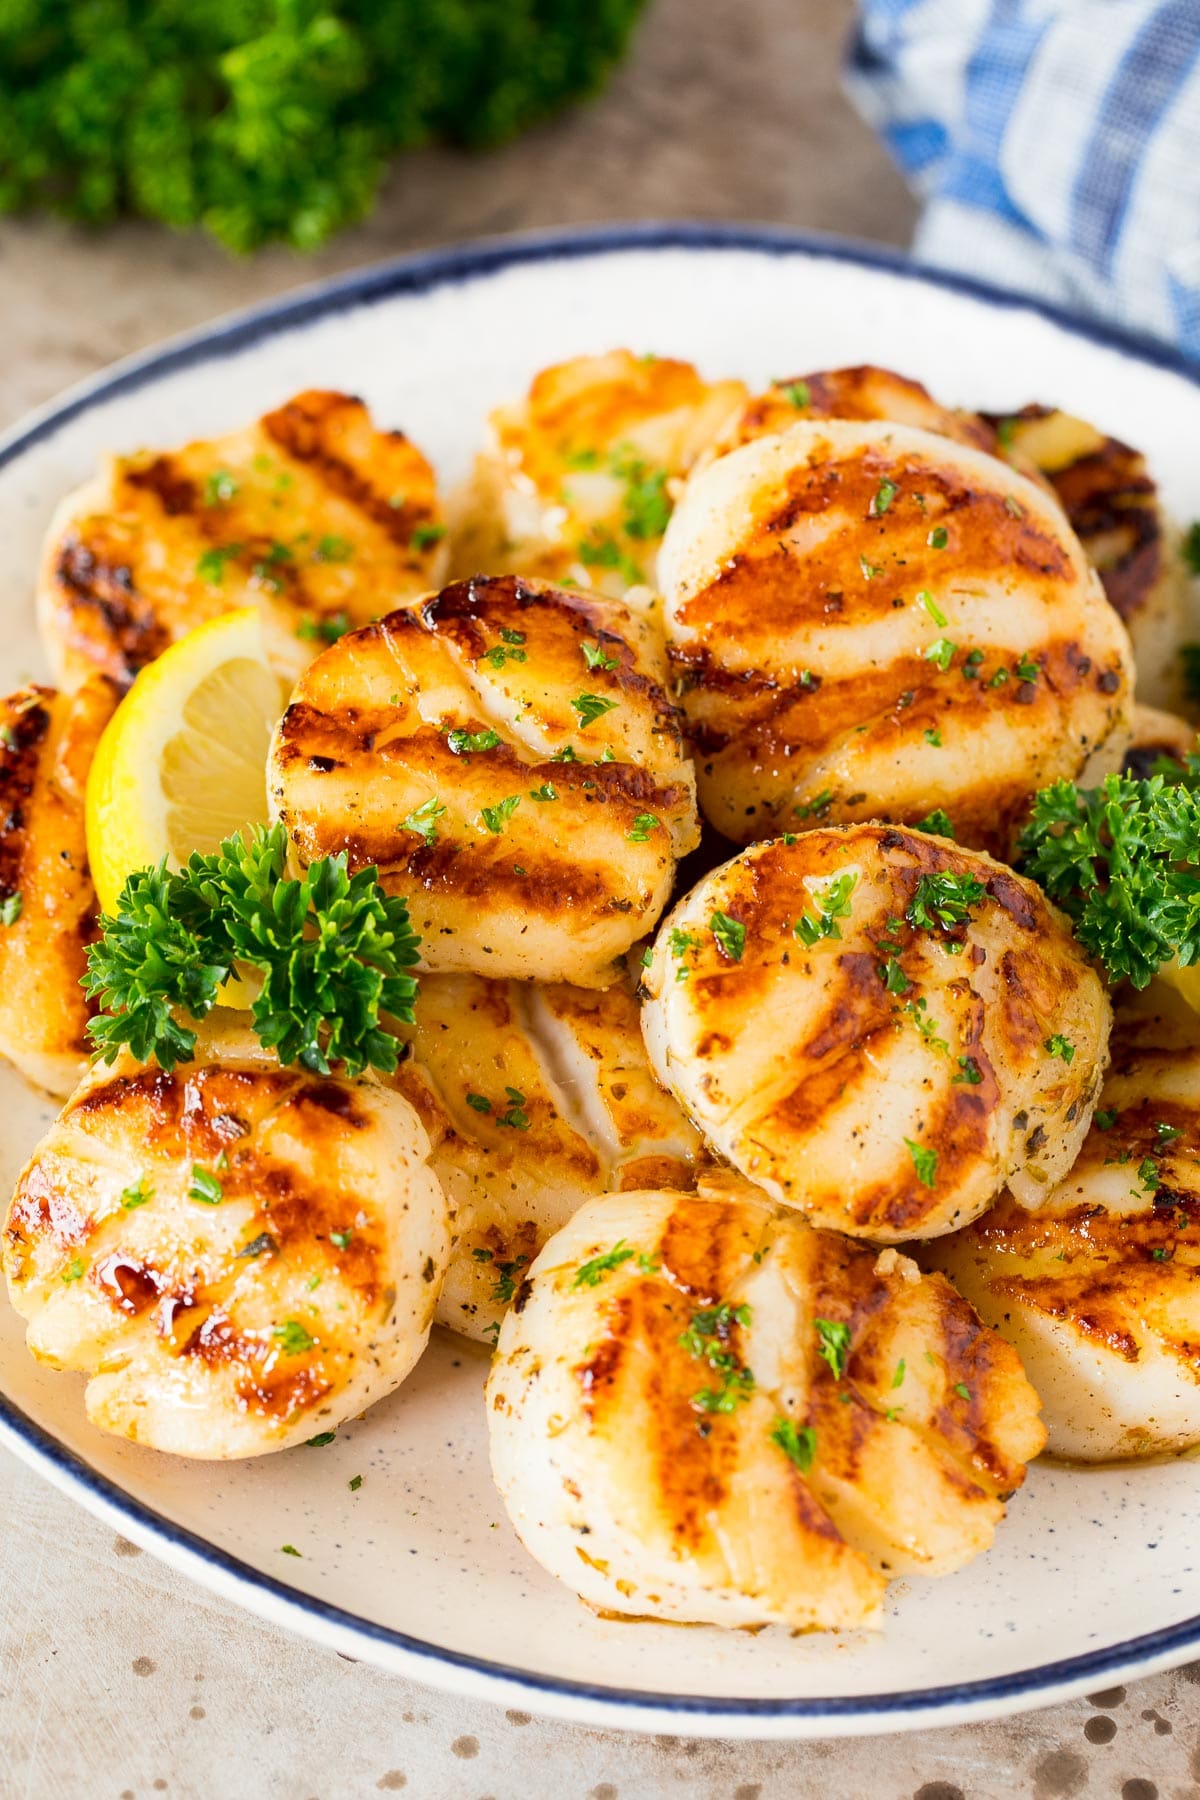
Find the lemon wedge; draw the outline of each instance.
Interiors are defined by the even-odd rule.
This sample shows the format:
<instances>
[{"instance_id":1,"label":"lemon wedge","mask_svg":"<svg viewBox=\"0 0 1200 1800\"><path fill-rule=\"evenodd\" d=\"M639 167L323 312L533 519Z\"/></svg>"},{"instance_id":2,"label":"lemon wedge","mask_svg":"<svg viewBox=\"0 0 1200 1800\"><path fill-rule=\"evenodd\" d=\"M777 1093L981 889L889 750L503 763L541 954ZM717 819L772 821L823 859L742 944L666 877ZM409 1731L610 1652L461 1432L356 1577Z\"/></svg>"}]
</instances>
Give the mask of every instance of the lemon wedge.
<instances>
[{"instance_id":1,"label":"lemon wedge","mask_svg":"<svg viewBox=\"0 0 1200 1800\"><path fill-rule=\"evenodd\" d=\"M259 612L252 608L229 612L192 631L141 672L103 732L89 775L86 796L86 840L91 869L102 910L115 913L123 884L132 871L158 863L165 855L171 867L181 867L193 851L212 852L224 838L267 820L266 762L271 734L283 707L280 686L267 661Z\"/></svg>"}]
</instances>

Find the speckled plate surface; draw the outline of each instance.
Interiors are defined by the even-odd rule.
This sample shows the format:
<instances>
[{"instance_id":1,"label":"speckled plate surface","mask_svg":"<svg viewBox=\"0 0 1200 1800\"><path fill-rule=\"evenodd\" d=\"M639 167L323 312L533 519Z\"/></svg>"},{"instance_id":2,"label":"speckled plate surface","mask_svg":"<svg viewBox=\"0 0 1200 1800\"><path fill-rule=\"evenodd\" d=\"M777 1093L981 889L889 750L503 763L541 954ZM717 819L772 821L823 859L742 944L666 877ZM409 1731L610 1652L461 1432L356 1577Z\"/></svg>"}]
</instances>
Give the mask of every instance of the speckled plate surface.
<instances>
[{"instance_id":1,"label":"speckled plate surface","mask_svg":"<svg viewBox=\"0 0 1200 1800\"><path fill-rule=\"evenodd\" d=\"M481 1350L439 1333L404 1389L341 1432L334 1446L225 1466L185 1463L106 1438L85 1423L80 1379L40 1370L23 1351L20 1320L0 1301L0 1437L83 1505L222 1596L345 1652L445 1687L598 1725L751 1737L850 1734L996 1716L1193 1658L1200 1652L1200 1545L1194 1531L1199 1465L1189 1460L1124 1470L1035 1467L989 1554L945 1581L895 1583L882 1635L792 1637L775 1628L753 1635L595 1619L526 1556L509 1528L489 1478L482 1396L487 1361ZM0 445L0 679L6 688L43 670L30 599L38 544L58 497L90 472L101 453L222 432L309 384L360 392L381 422L408 430L451 483L466 469L483 415L550 360L618 344L694 358L707 374L739 374L755 384L794 369L875 360L925 379L944 401L1002 409L1033 398L1066 406L1146 449L1170 510L1184 520L1200 515L1200 376L1157 354L987 290L923 274L888 254L774 233L700 227L654 227L471 246L370 271L230 321L119 368L31 420ZM0 1069L0 1181L6 1190L54 1109Z\"/></svg>"}]
</instances>

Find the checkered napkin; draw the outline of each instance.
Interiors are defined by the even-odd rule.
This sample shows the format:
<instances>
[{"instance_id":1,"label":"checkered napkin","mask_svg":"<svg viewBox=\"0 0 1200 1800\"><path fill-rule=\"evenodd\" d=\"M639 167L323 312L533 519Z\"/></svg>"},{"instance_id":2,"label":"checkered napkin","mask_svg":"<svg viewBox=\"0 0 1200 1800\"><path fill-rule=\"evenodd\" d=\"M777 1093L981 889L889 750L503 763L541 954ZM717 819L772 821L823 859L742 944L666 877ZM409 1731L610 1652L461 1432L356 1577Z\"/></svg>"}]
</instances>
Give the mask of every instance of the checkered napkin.
<instances>
[{"instance_id":1,"label":"checkered napkin","mask_svg":"<svg viewBox=\"0 0 1200 1800\"><path fill-rule=\"evenodd\" d=\"M924 260L1001 283L1169 342L1200 362L1200 0L860 0L860 20L848 51L848 91L926 204L913 249Z\"/></svg>"}]
</instances>

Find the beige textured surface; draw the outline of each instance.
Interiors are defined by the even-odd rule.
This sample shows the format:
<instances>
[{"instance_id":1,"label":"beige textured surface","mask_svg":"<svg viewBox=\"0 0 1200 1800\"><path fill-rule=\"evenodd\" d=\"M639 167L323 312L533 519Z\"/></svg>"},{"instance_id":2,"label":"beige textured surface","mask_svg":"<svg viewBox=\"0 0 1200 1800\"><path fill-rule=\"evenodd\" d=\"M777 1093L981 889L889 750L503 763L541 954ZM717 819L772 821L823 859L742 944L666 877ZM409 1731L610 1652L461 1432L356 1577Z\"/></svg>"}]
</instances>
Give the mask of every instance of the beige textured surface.
<instances>
[{"instance_id":1,"label":"beige textured surface","mask_svg":"<svg viewBox=\"0 0 1200 1800\"><path fill-rule=\"evenodd\" d=\"M439 1696L275 1632L213 1600L89 1519L2 1452L0 1459L0 1797L27 1800L211 1800L340 1800L404 1790L420 1800L645 1800L780 1800L829 1795L841 1800L993 1800L1115 1796L1123 1800L1200 1800L1200 1667L1006 1723L881 1740L793 1747L627 1737L577 1729ZM306 263L281 252L235 264L210 245L133 226L92 238L43 221L0 225L0 311L7 339L0 377L0 425L110 360L220 313L322 275L434 242L555 223L672 215L768 220L905 242L914 214L899 180L837 91L836 64L850 9L845 0L655 0L630 62L601 101L486 160L432 152L403 165L373 220Z\"/></svg>"}]
</instances>

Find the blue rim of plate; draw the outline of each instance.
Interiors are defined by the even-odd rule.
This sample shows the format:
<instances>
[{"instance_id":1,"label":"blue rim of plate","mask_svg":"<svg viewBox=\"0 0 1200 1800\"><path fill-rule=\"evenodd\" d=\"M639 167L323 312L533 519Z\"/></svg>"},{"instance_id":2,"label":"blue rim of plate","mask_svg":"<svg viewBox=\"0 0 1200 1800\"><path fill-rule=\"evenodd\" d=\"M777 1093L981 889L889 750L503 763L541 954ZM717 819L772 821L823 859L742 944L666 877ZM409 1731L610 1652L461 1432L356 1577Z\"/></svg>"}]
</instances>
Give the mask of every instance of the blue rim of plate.
<instances>
[{"instance_id":1,"label":"blue rim of plate","mask_svg":"<svg viewBox=\"0 0 1200 1800\"><path fill-rule=\"evenodd\" d=\"M79 387L0 440L0 468L93 407L181 369L242 351L319 317L488 277L513 266L577 260L596 255L662 249L746 251L854 264L953 292L997 308L1028 310L1071 334L1180 377L1200 388L1200 367L1158 342L1143 339L985 282L923 266L897 250L780 228L665 221L498 238L402 257L308 287L132 358ZM1100 1649L1005 1675L951 1685L870 1695L767 1699L711 1697L617 1688L555 1677L449 1649L360 1617L264 1573L136 1500L58 1440L0 1391L0 1440L59 1485L136 1525L141 1535L282 1604L286 1611L399 1651L414 1664L455 1669L533 1693L582 1701L613 1709L723 1719L872 1720L893 1724L903 1718L1030 1701L1107 1675L1136 1673L1139 1666L1182 1660L1200 1645L1200 1616Z\"/></svg>"}]
</instances>

